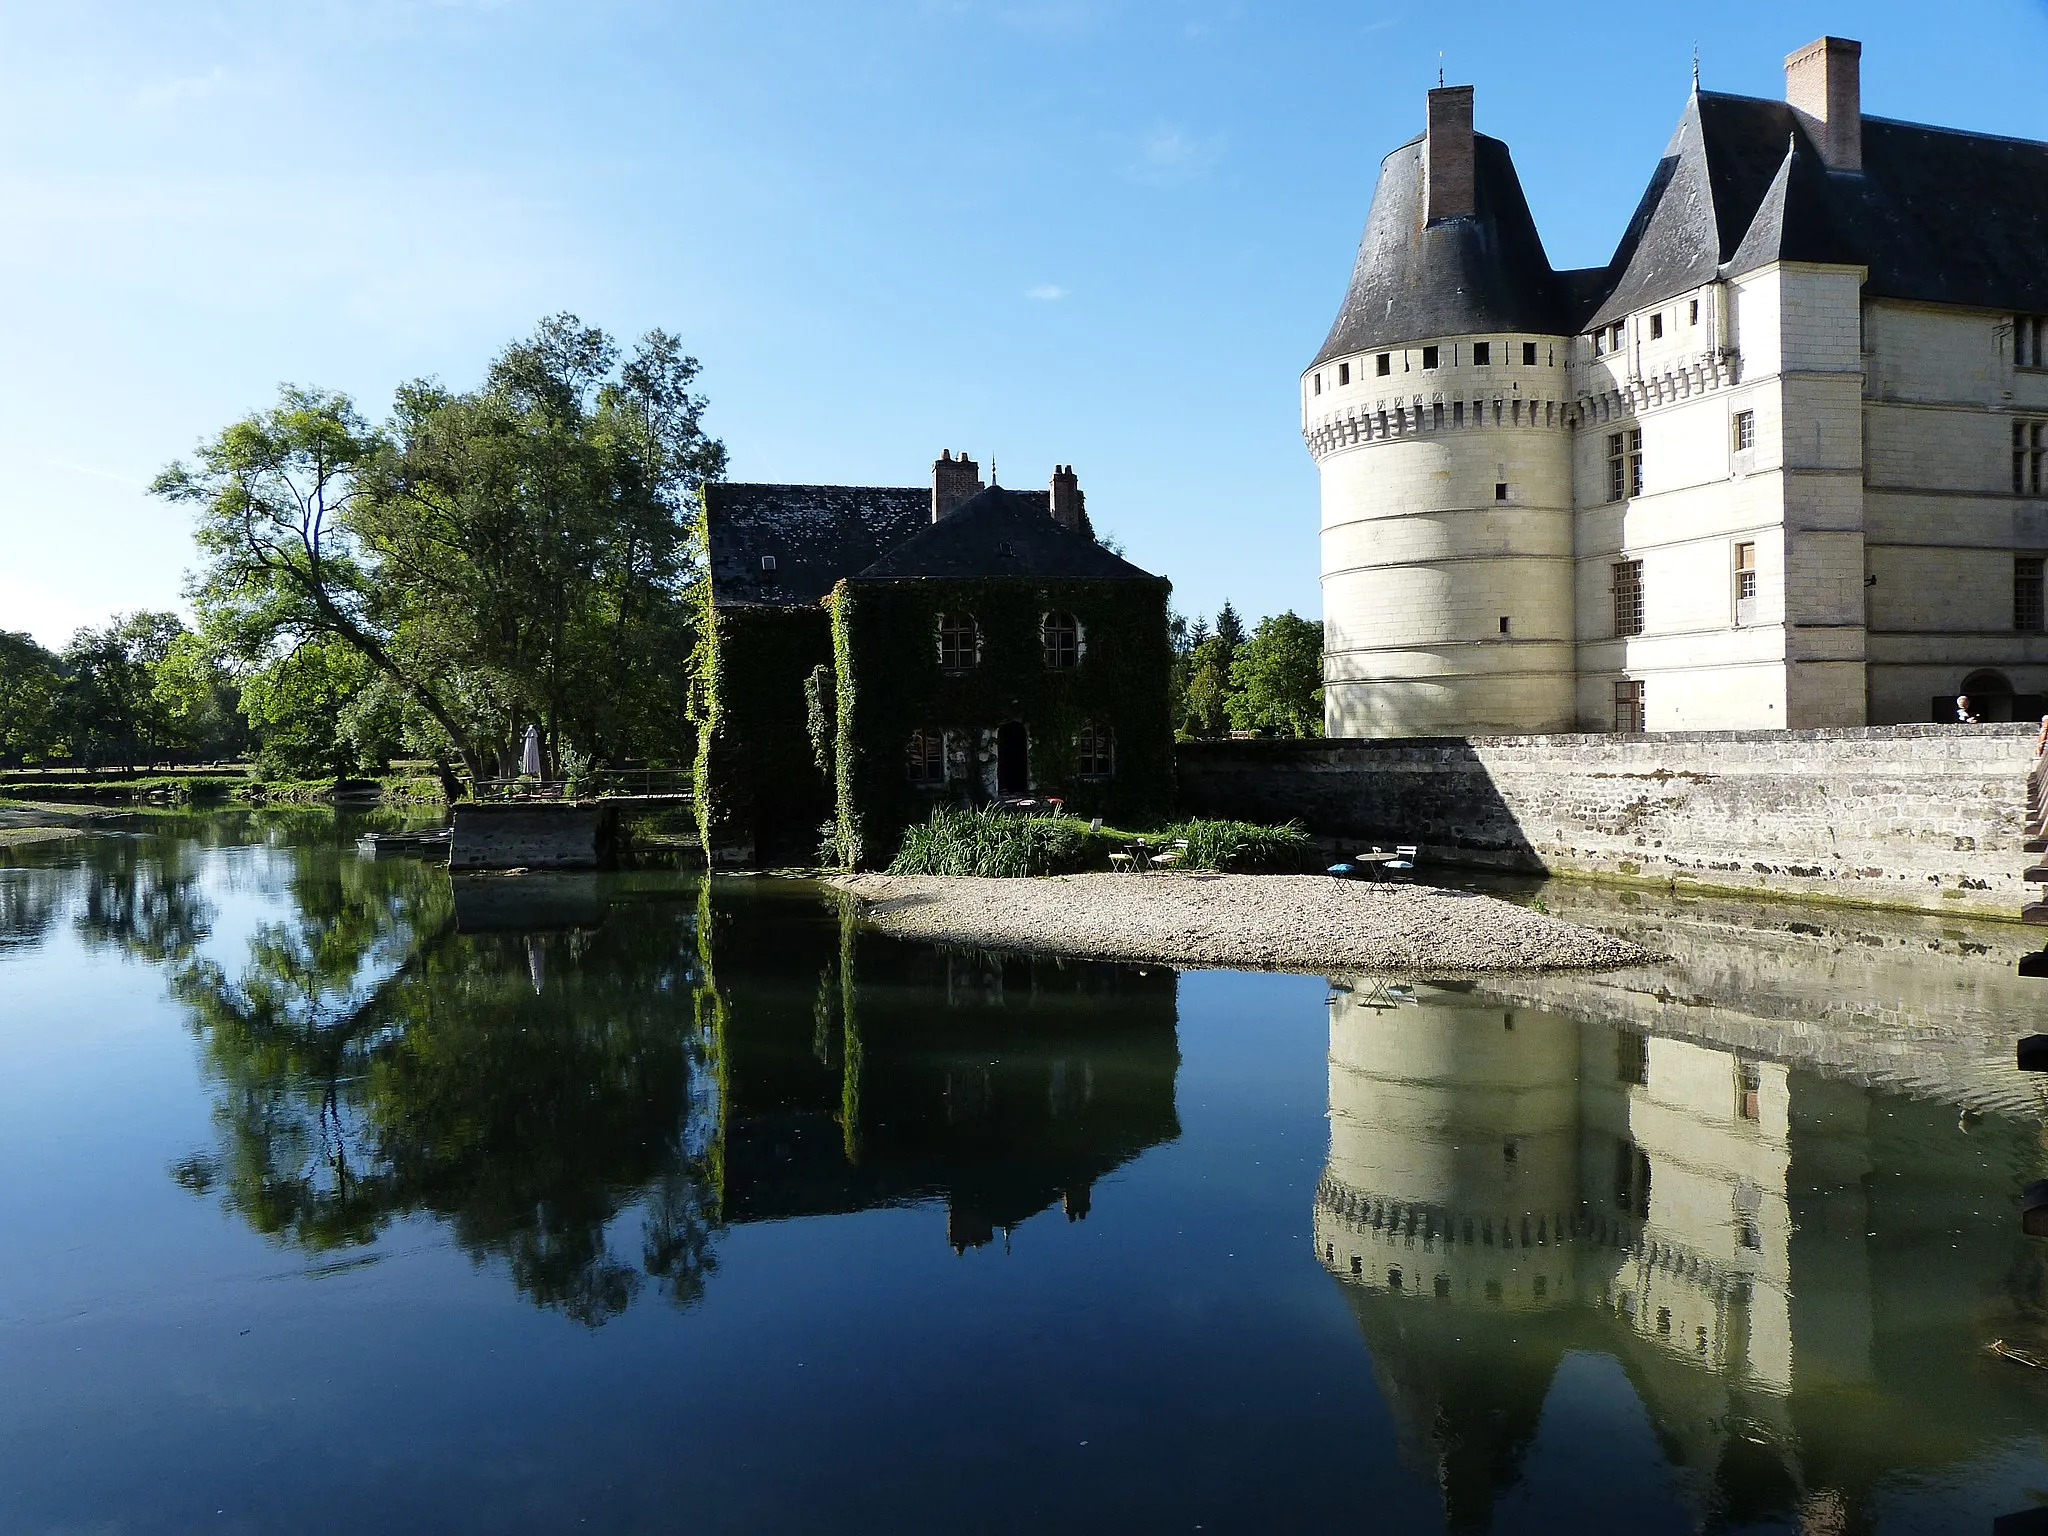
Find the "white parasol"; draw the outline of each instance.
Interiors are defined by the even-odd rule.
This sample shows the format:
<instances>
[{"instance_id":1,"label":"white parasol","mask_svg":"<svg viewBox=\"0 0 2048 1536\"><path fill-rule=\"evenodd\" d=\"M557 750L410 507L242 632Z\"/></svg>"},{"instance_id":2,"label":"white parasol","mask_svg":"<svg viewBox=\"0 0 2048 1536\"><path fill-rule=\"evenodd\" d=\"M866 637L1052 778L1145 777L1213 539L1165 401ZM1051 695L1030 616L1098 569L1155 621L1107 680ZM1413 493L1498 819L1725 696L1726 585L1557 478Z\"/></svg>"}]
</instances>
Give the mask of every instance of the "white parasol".
<instances>
[{"instance_id":1,"label":"white parasol","mask_svg":"<svg viewBox=\"0 0 2048 1536\"><path fill-rule=\"evenodd\" d=\"M542 768L539 737L537 727L529 724L525 733L521 764L522 774L539 778Z\"/></svg>"}]
</instances>

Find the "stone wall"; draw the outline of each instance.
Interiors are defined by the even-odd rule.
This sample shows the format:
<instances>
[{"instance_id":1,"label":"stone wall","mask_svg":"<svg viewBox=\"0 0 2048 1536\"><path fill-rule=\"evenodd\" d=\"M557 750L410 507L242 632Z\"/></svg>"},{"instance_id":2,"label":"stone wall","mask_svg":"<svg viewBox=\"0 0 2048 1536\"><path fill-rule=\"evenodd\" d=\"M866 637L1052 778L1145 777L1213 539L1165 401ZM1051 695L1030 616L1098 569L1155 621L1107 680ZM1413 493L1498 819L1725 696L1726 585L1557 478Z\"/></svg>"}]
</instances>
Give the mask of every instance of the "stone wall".
<instances>
[{"instance_id":1,"label":"stone wall","mask_svg":"<svg viewBox=\"0 0 2048 1536\"><path fill-rule=\"evenodd\" d=\"M586 869L615 867L620 857L620 835L615 807L603 804L566 802L549 804L493 803L460 803L451 808L450 868L454 870L527 869Z\"/></svg>"},{"instance_id":2,"label":"stone wall","mask_svg":"<svg viewBox=\"0 0 2048 1536\"><path fill-rule=\"evenodd\" d=\"M1181 800L1190 813L1271 822L1298 819L1314 833L1348 843L1421 845L1424 860L1846 901L1874 905L2013 918L2027 898L2022 827L2033 731L2017 725L1954 726L1908 725L1816 731L1182 743L1177 759Z\"/></svg>"}]
</instances>

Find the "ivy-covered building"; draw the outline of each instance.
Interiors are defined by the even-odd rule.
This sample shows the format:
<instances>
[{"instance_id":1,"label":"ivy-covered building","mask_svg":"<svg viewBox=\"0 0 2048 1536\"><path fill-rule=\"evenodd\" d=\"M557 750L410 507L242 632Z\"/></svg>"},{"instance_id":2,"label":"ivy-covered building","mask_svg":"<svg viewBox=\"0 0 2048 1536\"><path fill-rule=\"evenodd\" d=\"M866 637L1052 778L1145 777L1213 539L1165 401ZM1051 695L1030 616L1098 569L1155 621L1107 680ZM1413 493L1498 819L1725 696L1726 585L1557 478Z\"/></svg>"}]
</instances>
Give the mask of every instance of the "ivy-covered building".
<instances>
[{"instance_id":1,"label":"ivy-covered building","mask_svg":"<svg viewBox=\"0 0 2048 1536\"><path fill-rule=\"evenodd\" d=\"M1027 796L1059 798L1075 814L1136 819L1165 811L1173 794L1167 582L1128 563L1096 540L1072 469L1061 466L1044 492L982 485L974 461L948 453L935 462L931 489L714 484L704 490L709 602L700 650L698 804L705 845L716 863L809 859L829 819L862 864L886 863L908 825L938 805Z\"/></svg>"}]
</instances>

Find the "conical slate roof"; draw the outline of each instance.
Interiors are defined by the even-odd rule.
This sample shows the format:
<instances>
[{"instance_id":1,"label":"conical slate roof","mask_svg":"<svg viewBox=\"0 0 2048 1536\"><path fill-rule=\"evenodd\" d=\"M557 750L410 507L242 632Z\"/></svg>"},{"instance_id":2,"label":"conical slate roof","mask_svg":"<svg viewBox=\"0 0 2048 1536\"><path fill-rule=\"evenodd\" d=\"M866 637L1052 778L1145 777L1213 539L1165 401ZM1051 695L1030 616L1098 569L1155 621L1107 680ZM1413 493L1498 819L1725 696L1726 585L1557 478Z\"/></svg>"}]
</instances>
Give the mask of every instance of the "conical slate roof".
<instances>
[{"instance_id":1,"label":"conical slate roof","mask_svg":"<svg viewBox=\"0 0 2048 1536\"><path fill-rule=\"evenodd\" d=\"M1312 368L1334 357L1441 336L1510 331L1562 336L1574 329L1566 286L1551 269L1505 143L1475 134L1475 214L1426 221L1422 136L1394 150L1383 162L1346 298Z\"/></svg>"},{"instance_id":2,"label":"conical slate roof","mask_svg":"<svg viewBox=\"0 0 2048 1536\"><path fill-rule=\"evenodd\" d=\"M1018 493L992 485L896 546L857 574L856 580L1011 577L1095 580L1160 580L1080 533L1072 532L1048 515L1045 493Z\"/></svg>"}]
</instances>

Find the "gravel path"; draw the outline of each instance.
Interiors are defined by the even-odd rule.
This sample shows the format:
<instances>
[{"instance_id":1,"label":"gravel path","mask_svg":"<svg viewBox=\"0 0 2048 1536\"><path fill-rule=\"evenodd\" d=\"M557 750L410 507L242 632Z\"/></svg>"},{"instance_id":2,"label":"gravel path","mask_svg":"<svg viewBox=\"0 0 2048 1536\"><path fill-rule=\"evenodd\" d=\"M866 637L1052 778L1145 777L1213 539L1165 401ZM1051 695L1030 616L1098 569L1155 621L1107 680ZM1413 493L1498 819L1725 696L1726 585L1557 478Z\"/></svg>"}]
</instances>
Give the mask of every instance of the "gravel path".
<instances>
[{"instance_id":1,"label":"gravel path","mask_svg":"<svg viewBox=\"0 0 2048 1536\"><path fill-rule=\"evenodd\" d=\"M856 875L831 882L861 900L863 919L880 930L909 939L1187 966L1322 972L1359 969L1414 974L1447 974L1622 966L1652 958L1635 945L1494 898L1415 885L1367 884L1316 877L1190 875L1093 874L1037 879Z\"/></svg>"}]
</instances>

